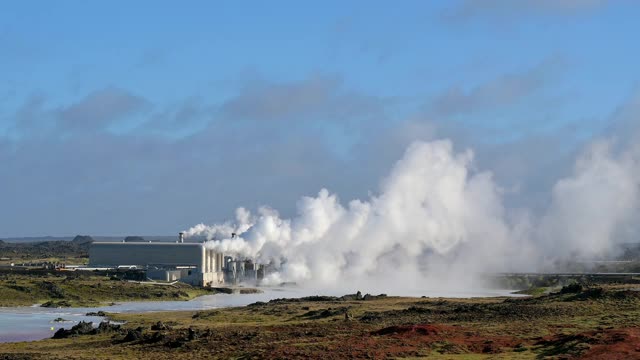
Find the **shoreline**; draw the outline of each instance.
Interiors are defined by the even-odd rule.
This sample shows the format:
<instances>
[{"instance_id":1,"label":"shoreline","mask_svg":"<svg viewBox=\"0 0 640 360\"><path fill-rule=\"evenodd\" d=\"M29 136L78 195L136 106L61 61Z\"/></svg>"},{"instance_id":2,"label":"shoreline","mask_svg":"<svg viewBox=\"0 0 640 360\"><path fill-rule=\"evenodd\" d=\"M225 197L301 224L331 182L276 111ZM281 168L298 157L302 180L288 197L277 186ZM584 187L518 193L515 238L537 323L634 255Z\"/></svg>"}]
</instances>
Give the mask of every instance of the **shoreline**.
<instances>
[{"instance_id":1,"label":"shoreline","mask_svg":"<svg viewBox=\"0 0 640 360\"><path fill-rule=\"evenodd\" d=\"M342 356L384 358L423 357L447 358L464 357L538 358L552 354L573 357L588 357L604 349L615 358L630 358L638 355L634 341L640 333L640 292L634 290L638 285L615 284L598 286L566 286L550 294L520 297L435 298L388 296L359 296L352 294L340 297L328 296L313 296L256 301L240 306L211 309L132 313L106 313L110 320L126 322L121 328L103 326L102 332L88 334L68 332L72 337L28 342L0 344L0 354L38 359L50 357L96 358L191 359L211 356L213 348L217 357L300 358L315 358L335 354Z\"/></svg>"}]
</instances>

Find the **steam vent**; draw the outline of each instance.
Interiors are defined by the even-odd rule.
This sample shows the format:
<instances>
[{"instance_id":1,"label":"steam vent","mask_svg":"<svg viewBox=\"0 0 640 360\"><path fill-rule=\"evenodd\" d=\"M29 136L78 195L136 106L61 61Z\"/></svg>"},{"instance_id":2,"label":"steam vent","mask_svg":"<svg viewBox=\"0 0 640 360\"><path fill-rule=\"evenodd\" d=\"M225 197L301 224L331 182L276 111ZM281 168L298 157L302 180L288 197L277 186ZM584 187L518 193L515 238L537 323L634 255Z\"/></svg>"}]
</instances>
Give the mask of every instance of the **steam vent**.
<instances>
[{"instance_id":1,"label":"steam vent","mask_svg":"<svg viewBox=\"0 0 640 360\"><path fill-rule=\"evenodd\" d=\"M153 280L170 281L179 281L198 286L215 286L250 281L256 281L264 277L264 266L246 260L238 261L222 253L207 249L203 243L184 243L184 233L179 233L177 242L94 242L91 247L89 253L91 267L101 268L134 269L146 271L146 277Z\"/></svg>"}]
</instances>

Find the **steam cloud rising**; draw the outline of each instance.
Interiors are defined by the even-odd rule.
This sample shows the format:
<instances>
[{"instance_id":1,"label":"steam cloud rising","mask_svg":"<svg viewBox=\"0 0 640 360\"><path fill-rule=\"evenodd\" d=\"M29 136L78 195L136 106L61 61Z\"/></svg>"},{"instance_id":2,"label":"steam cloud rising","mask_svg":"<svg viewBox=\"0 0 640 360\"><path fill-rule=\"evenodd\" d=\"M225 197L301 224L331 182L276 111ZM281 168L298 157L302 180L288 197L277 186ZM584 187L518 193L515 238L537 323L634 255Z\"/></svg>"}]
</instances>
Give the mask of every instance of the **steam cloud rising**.
<instances>
[{"instance_id":1,"label":"steam cloud rising","mask_svg":"<svg viewBox=\"0 0 640 360\"><path fill-rule=\"evenodd\" d=\"M200 224L186 231L186 236L207 235L207 247L238 256L276 264L280 270L266 280L276 283L286 281L330 287L338 283L348 286L360 285L387 289L432 286L465 287L478 280L474 275L494 271L524 271L539 270L559 259L570 256L593 257L611 249L615 242L625 240L638 210L638 190L640 154L637 147L616 152L611 142L595 142L577 159L573 174L557 182L553 188L548 209L542 214L535 215L526 209L505 209L502 188L494 180L490 172L475 171L472 150L456 153L450 140L412 143L382 183L379 193L365 201L353 200L343 206L337 195L323 188L316 197L304 197L297 203L297 217L283 220L273 208L263 207L252 213L243 208L236 209L236 221L213 225Z\"/></svg>"}]
</instances>

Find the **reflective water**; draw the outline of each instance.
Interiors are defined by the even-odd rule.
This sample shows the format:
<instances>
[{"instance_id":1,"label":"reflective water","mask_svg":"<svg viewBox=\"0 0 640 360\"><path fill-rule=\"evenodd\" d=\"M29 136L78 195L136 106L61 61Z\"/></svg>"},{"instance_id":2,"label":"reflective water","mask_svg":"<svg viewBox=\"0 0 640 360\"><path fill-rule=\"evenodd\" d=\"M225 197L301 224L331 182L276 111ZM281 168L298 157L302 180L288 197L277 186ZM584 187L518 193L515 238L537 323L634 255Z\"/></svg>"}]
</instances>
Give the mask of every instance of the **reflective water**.
<instances>
[{"instance_id":1,"label":"reflective water","mask_svg":"<svg viewBox=\"0 0 640 360\"><path fill-rule=\"evenodd\" d=\"M101 311L116 313L138 313L162 311L193 311L236 306L244 306L259 301L267 301L277 298L293 298L320 294L338 296L345 292L329 291L321 291L298 288L268 288L259 294L234 294L230 295L220 294L202 296L190 301L134 302L124 302L109 306L90 308L66 308L54 309L38 307L24 307L0 308L0 342L29 341L51 337L55 331L62 327L69 328L81 320L99 323L103 318L84 316L89 312ZM400 295L409 296L452 297L471 297L510 296L509 291L503 290L485 290L476 292L453 292L439 293L426 291L406 293ZM53 322L57 318L64 318L67 322Z\"/></svg>"},{"instance_id":2,"label":"reflective water","mask_svg":"<svg viewBox=\"0 0 640 360\"><path fill-rule=\"evenodd\" d=\"M97 324L103 319L99 317L84 316L85 313L77 313L74 311L59 312L49 311L44 312L35 310L41 308L0 308L0 342L28 341L41 339L51 337L59 328L69 328L81 320L91 321ZM54 322L58 318L62 318L66 321L60 322Z\"/></svg>"}]
</instances>

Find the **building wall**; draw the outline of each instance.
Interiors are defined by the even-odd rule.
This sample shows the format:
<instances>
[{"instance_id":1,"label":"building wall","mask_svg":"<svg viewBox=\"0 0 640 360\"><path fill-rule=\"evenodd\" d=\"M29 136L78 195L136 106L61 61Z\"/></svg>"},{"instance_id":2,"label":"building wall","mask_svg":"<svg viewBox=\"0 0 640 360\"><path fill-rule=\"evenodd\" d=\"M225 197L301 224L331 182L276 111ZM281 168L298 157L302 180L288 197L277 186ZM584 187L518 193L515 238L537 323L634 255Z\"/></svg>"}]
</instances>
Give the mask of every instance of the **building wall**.
<instances>
[{"instance_id":1,"label":"building wall","mask_svg":"<svg viewBox=\"0 0 640 360\"><path fill-rule=\"evenodd\" d=\"M114 267L124 265L134 265L144 267L151 265L158 265L164 267L160 269L149 269L147 275L153 279L170 281L177 280L197 286L215 286L224 284L224 274L222 264L223 255L204 248L202 244L186 243L153 243L133 242L129 243L115 242L94 242L91 246L89 253L89 260L90 266ZM167 270L177 266L196 266L192 269Z\"/></svg>"},{"instance_id":2,"label":"building wall","mask_svg":"<svg viewBox=\"0 0 640 360\"><path fill-rule=\"evenodd\" d=\"M154 280L170 281L176 281L189 274L183 274L183 270L168 270L156 269L147 270L147 277Z\"/></svg>"},{"instance_id":3,"label":"building wall","mask_svg":"<svg viewBox=\"0 0 640 360\"><path fill-rule=\"evenodd\" d=\"M201 244L185 243L144 243L94 242L91 246L89 253L89 260L90 266L140 265L141 266L154 265L177 266L196 266L202 269L203 255L203 247Z\"/></svg>"},{"instance_id":4,"label":"building wall","mask_svg":"<svg viewBox=\"0 0 640 360\"><path fill-rule=\"evenodd\" d=\"M204 273L196 272L192 272L192 274L181 278L180 281L196 286L216 286L224 284L224 272L210 272Z\"/></svg>"}]
</instances>

